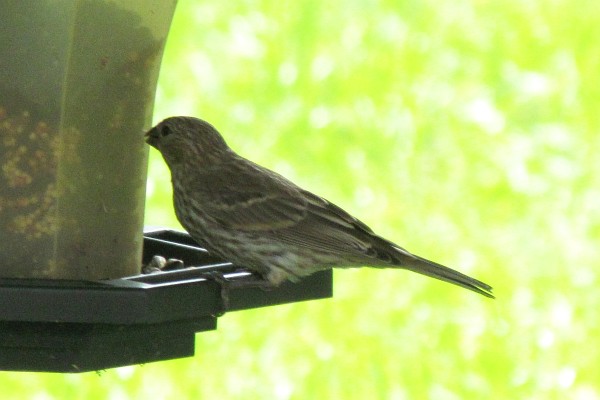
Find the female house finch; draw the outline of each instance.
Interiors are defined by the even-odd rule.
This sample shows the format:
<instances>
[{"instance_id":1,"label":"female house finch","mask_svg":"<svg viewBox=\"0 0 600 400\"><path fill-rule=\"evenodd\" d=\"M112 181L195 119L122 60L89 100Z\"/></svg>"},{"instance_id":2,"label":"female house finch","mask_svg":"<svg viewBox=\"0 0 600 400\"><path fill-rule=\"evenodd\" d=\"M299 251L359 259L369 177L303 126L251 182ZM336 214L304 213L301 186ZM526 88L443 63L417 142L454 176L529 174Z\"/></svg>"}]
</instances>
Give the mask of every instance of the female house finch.
<instances>
[{"instance_id":1,"label":"female house finch","mask_svg":"<svg viewBox=\"0 0 600 400\"><path fill-rule=\"evenodd\" d=\"M402 268L454 284L492 298L491 286L454 270L412 254L394 243L377 235L365 224L330 202L299 187L283 177L240 156L230 149L218 131L210 124L197 118L180 116L166 119L146 133L146 142L159 150L171 171L174 194L174 205L177 218L194 239L211 253L238 266L243 266L260 274L267 285L276 286L286 280L294 281L317 271L332 267L348 267L369 266L381 268Z\"/></svg>"}]
</instances>

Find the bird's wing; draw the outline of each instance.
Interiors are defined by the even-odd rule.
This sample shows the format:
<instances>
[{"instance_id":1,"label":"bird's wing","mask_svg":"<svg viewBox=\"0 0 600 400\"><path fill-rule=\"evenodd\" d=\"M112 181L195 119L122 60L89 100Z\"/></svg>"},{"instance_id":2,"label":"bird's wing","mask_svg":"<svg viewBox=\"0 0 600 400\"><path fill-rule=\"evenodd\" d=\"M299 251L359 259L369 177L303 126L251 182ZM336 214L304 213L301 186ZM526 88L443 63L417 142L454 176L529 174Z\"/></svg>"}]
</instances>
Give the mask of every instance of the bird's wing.
<instances>
[{"instance_id":1,"label":"bird's wing","mask_svg":"<svg viewBox=\"0 0 600 400\"><path fill-rule=\"evenodd\" d=\"M276 233L277 239L297 246L339 254L345 254L349 257L355 256L356 260L379 259L384 260L389 257L380 254L375 244L378 238L368 226L339 207L332 203L307 191L302 191L308 202L306 216L292 227L280 229Z\"/></svg>"},{"instance_id":2,"label":"bird's wing","mask_svg":"<svg viewBox=\"0 0 600 400\"><path fill-rule=\"evenodd\" d=\"M244 159L243 163L237 162L219 170L219 174L208 171L206 176L211 178L201 178L195 185L198 197L202 196L206 200L202 201L203 211L223 227L241 232L257 233L294 246L334 253L354 254L359 259L388 258L378 254L374 241L377 237L368 226L339 207L322 198L302 189L278 174Z\"/></svg>"},{"instance_id":3,"label":"bird's wing","mask_svg":"<svg viewBox=\"0 0 600 400\"><path fill-rule=\"evenodd\" d=\"M341 208L325 199L315 195L310 192L303 190L302 193L305 199L307 200L309 213L314 217L327 221L337 228L346 228L361 231L365 233L371 234L374 232L366 224L351 215Z\"/></svg>"},{"instance_id":4,"label":"bird's wing","mask_svg":"<svg viewBox=\"0 0 600 400\"><path fill-rule=\"evenodd\" d=\"M200 179L195 183L195 198L202 199L201 206L204 212L225 228L248 232L273 231L292 226L306 217L307 209L307 201L300 193L300 189L295 185L281 176L246 160L244 164L238 163L231 164L228 168L221 168L218 173L208 173L204 176L211 178L203 178L201 173L196 176Z\"/></svg>"},{"instance_id":5,"label":"bird's wing","mask_svg":"<svg viewBox=\"0 0 600 400\"><path fill-rule=\"evenodd\" d=\"M211 207L210 212L211 217L218 221L223 226L240 231L270 231L282 229L293 225L303 218L306 212L305 205L300 201L286 194L279 193L249 192L235 192L221 198L223 202Z\"/></svg>"}]
</instances>

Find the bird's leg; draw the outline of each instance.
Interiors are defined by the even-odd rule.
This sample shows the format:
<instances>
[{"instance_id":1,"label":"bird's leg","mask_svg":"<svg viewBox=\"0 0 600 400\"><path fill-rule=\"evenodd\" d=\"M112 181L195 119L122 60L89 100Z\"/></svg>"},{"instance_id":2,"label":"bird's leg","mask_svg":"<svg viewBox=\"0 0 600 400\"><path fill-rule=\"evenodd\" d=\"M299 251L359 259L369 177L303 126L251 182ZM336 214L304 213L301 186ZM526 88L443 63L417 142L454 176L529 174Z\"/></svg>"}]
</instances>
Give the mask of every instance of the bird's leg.
<instances>
[{"instance_id":1,"label":"bird's leg","mask_svg":"<svg viewBox=\"0 0 600 400\"><path fill-rule=\"evenodd\" d=\"M184 268L184 264L182 260L172 258L168 259L158 255L155 255L148 264L142 266L141 270L142 274L148 274L165 271L179 270Z\"/></svg>"}]
</instances>

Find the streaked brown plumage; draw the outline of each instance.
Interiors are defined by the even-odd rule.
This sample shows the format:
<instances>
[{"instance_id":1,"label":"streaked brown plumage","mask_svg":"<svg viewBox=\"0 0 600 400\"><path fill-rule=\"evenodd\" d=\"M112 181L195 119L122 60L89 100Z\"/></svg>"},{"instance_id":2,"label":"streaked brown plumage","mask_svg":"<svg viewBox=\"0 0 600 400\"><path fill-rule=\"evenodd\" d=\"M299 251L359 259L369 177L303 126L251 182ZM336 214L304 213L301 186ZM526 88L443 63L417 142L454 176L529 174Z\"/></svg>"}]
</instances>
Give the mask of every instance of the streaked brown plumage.
<instances>
[{"instance_id":1,"label":"streaked brown plumage","mask_svg":"<svg viewBox=\"0 0 600 400\"><path fill-rule=\"evenodd\" d=\"M403 268L460 286L489 297L493 297L489 285L454 270L415 255L376 234L366 225L332 203L299 187L283 177L240 156L230 149L216 129L205 121L191 117L171 117L161 122L146 134L146 141L161 152L171 171L174 191L174 204L177 218L193 238L210 252L237 265L246 267L259 273L274 286L288 279L292 281L326 268L368 266L386 268Z\"/></svg>"}]
</instances>

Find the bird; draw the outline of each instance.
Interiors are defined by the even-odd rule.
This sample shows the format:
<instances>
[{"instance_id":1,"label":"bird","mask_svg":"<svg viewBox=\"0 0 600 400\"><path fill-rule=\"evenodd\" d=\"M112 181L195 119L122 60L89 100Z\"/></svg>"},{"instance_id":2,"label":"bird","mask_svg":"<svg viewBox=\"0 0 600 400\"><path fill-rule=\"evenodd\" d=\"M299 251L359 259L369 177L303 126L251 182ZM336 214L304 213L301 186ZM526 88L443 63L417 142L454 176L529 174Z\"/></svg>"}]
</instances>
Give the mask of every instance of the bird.
<instances>
[{"instance_id":1,"label":"bird","mask_svg":"<svg viewBox=\"0 0 600 400\"><path fill-rule=\"evenodd\" d=\"M397 244L378 235L368 226L328 200L300 187L284 177L239 155L229 147L223 137L213 125L201 119L189 116L173 116L165 119L145 133L145 141L160 152L170 170L173 189L173 203L176 216L191 237L211 254L258 274L265 287L277 287L285 281L295 282L315 272L331 268L367 267L405 269L461 287L494 299L490 285L450 268L411 253Z\"/></svg>"}]
</instances>

